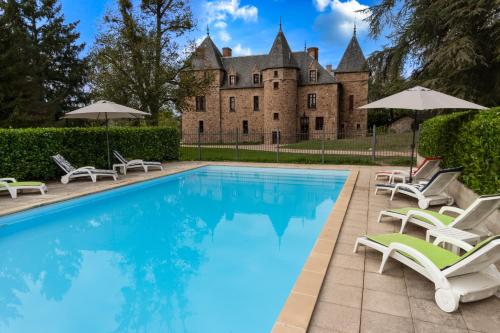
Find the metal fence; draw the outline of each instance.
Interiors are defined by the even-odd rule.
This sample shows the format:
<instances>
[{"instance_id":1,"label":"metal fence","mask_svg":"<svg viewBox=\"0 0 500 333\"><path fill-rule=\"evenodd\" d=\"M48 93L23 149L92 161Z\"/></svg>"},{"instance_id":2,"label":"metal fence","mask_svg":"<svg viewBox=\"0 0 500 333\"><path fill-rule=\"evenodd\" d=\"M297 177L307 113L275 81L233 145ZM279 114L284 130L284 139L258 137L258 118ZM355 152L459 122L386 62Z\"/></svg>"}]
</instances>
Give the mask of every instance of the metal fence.
<instances>
[{"instance_id":1,"label":"metal fence","mask_svg":"<svg viewBox=\"0 0 500 333\"><path fill-rule=\"evenodd\" d=\"M356 159L371 162L397 161L403 163L409 160L412 138L412 132L398 133L392 133L383 128L374 127L369 130L351 130L347 132L322 130L304 133L287 133L277 129L270 132L248 131L244 132L240 129L223 132L212 132L182 133L181 146L181 158L185 160L220 160L282 162L294 161L328 163Z\"/></svg>"}]
</instances>

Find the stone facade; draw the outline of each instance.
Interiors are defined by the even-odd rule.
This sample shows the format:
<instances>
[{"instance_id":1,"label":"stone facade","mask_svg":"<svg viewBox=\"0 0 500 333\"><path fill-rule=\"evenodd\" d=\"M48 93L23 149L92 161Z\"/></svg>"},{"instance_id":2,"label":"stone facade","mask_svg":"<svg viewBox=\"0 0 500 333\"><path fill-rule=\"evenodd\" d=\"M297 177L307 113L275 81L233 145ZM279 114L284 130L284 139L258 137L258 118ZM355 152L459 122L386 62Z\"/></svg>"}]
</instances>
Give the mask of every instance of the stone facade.
<instances>
[{"instance_id":1,"label":"stone facade","mask_svg":"<svg viewBox=\"0 0 500 333\"><path fill-rule=\"evenodd\" d=\"M215 79L203 96L191 97L188 102L189 106L182 116L182 134L184 143L203 142L235 142L237 134L239 142L255 142L276 143L278 136L281 143L293 142L300 140L325 138L333 139L351 132L366 131L367 123L366 110L356 108L367 103L368 89L368 73L365 60L354 35L337 71L333 71L329 65L326 70L318 62L319 50L314 47L302 52L292 52L281 29L268 55L233 57L229 48L224 48L221 54L208 35L199 48L203 52L195 53L194 70L201 75L208 70Z\"/></svg>"}]
</instances>

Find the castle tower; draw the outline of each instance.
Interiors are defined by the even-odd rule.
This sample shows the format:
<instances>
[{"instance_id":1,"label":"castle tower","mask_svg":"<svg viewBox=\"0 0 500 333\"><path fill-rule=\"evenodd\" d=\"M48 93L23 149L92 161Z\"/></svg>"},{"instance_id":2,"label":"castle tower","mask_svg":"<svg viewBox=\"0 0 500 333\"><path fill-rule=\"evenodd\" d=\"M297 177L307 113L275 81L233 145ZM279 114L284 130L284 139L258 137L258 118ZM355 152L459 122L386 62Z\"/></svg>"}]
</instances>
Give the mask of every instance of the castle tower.
<instances>
[{"instance_id":1,"label":"castle tower","mask_svg":"<svg viewBox=\"0 0 500 333\"><path fill-rule=\"evenodd\" d=\"M188 102L191 106L189 112L184 112L182 119L182 132L187 134L185 141L190 141L197 140L197 133L215 133L222 132L222 119L220 105L220 88L223 81L225 72L222 60L222 54L212 40L207 29L207 36L197 48L190 59L193 70L196 76L202 79L208 75L212 78L212 82L203 96L192 96Z\"/></svg>"},{"instance_id":2,"label":"castle tower","mask_svg":"<svg viewBox=\"0 0 500 333\"><path fill-rule=\"evenodd\" d=\"M354 27L353 35L347 47L335 72L335 77L340 83L339 88L339 131L340 135L351 135L366 132L367 128L367 111L363 109L359 109L360 106L367 104L368 100L368 84L369 72L367 63L356 37L356 27Z\"/></svg>"},{"instance_id":3,"label":"castle tower","mask_svg":"<svg viewBox=\"0 0 500 333\"><path fill-rule=\"evenodd\" d=\"M280 28L269 53L262 72L262 77L264 90L263 99L264 123L265 143L276 143L278 130L280 134L280 143L292 142L296 141L297 111L297 87L299 71L299 67L294 57L287 41L281 29L281 23Z\"/></svg>"}]
</instances>

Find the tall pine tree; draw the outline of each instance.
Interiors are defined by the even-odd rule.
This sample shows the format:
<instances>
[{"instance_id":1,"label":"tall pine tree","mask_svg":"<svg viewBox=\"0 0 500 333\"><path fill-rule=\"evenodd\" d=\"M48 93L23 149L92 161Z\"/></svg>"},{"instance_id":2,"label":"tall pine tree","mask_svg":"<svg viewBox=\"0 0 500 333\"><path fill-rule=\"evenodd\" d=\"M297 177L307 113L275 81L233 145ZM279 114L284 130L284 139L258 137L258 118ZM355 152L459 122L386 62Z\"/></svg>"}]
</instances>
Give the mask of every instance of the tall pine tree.
<instances>
[{"instance_id":1,"label":"tall pine tree","mask_svg":"<svg viewBox=\"0 0 500 333\"><path fill-rule=\"evenodd\" d=\"M368 9L371 35L376 37L388 30L392 31L390 37L391 44L379 52L372 54L369 60L372 72L376 74L373 78L373 85L381 95L372 97L380 98L402 87L419 84L489 106L500 105L500 2L496 0L382 0L377 4ZM402 81L401 76L408 67L412 69L410 76Z\"/></svg>"},{"instance_id":2,"label":"tall pine tree","mask_svg":"<svg viewBox=\"0 0 500 333\"><path fill-rule=\"evenodd\" d=\"M80 35L76 30L77 22L66 24L61 11L61 7L57 0L0 0L1 15L0 20L0 43L4 52L0 57L0 74L2 79L0 83L0 124L4 126L22 127L29 126L52 125L63 112L71 109L85 101L84 87L86 82L86 61L78 57L85 46L76 42Z\"/></svg>"}]
</instances>

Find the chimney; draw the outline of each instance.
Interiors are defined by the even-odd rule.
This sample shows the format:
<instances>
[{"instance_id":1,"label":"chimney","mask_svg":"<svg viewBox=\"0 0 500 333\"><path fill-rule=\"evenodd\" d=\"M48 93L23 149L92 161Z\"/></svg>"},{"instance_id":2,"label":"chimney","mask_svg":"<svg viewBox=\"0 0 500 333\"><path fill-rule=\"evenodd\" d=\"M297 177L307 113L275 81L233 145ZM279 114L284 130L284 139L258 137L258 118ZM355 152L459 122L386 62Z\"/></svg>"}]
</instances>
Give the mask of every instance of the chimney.
<instances>
[{"instance_id":1,"label":"chimney","mask_svg":"<svg viewBox=\"0 0 500 333\"><path fill-rule=\"evenodd\" d=\"M223 50L223 57L232 57L232 49L228 47L225 47L221 50Z\"/></svg>"},{"instance_id":2,"label":"chimney","mask_svg":"<svg viewBox=\"0 0 500 333\"><path fill-rule=\"evenodd\" d=\"M332 66L333 65L329 64L327 65L326 66L326 70L330 73L332 73L333 69L332 70Z\"/></svg>"},{"instance_id":3,"label":"chimney","mask_svg":"<svg viewBox=\"0 0 500 333\"><path fill-rule=\"evenodd\" d=\"M309 56L310 56L316 60L318 60L319 54L319 49L316 47L309 47L307 50Z\"/></svg>"}]
</instances>

